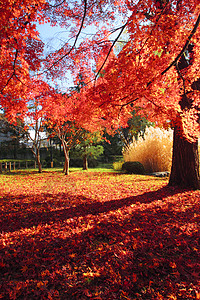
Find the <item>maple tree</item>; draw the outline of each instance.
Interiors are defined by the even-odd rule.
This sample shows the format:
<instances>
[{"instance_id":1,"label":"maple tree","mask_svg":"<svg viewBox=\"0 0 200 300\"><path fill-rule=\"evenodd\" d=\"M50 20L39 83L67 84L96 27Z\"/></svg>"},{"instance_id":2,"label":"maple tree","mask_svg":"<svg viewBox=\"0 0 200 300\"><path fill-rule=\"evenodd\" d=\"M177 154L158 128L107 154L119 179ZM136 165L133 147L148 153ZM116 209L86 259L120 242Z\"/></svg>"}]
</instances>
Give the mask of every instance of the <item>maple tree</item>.
<instances>
[{"instance_id":1,"label":"maple tree","mask_svg":"<svg viewBox=\"0 0 200 300\"><path fill-rule=\"evenodd\" d=\"M74 146L78 138L81 130L76 128L76 121L75 114L74 110L78 111L76 105L72 100L71 102L67 95L63 95L59 93L57 93L56 97L53 98L50 104L47 102L47 107L45 111L46 125L50 133L50 137L57 136L61 142L63 147L63 150L65 158L65 162L63 171L67 176L69 173L69 153L70 149Z\"/></svg>"},{"instance_id":2,"label":"maple tree","mask_svg":"<svg viewBox=\"0 0 200 300\"><path fill-rule=\"evenodd\" d=\"M0 52L0 70L1 74L0 87L0 104L9 119L13 121L17 115L22 114L26 111L26 94L32 79L30 73L38 70L41 65L41 57L43 50L43 42L38 37L38 33L35 22L43 22L42 12L46 5L44 0L28 1L24 0L10 1L0 1L0 10L1 14L0 27L0 45L1 43Z\"/></svg>"},{"instance_id":3,"label":"maple tree","mask_svg":"<svg viewBox=\"0 0 200 300\"><path fill-rule=\"evenodd\" d=\"M27 143L31 143L30 148L35 158L38 168L39 173L43 172L42 171L42 166L40 156L40 150L42 139L41 133L43 132L42 119L36 118L34 121L29 124L27 124L28 122L26 124L22 123L20 124L21 130L21 132L23 132L25 139Z\"/></svg>"},{"instance_id":4,"label":"maple tree","mask_svg":"<svg viewBox=\"0 0 200 300\"><path fill-rule=\"evenodd\" d=\"M142 1L126 2L129 16L120 33L126 28L129 35L129 40L117 56L113 52L112 45L106 57L98 57L97 64L99 77L94 87L89 88L88 95L108 111L113 117L120 113L124 113L125 117L134 106L141 108L142 114L159 126L170 126L174 128L174 138L172 168L169 183L171 185L181 185L192 188L199 188L199 165L198 150L199 124L199 66L199 45L200 31L199 27L200 17L200 6L199 1L175 1L150 0Z\"/></svg>"},{"instance_id":5,"label":"maple tree","mask_svg":"<svg viewBox=\"0 0 200 300\"><path fill-rule=\"evenodd\" d=\"M67 94L55 93L52 97L50 101L43 102L43 108L42 110L46 120L46 125L50 132L50 136L52 137L56 135L60 140L62 144L65 157L65 162L63 171L67 176L69 173L69 151L77 144L81 144L82 142L83 147L87 147L87 143L88 143L94 139L95 141L95 135L97 140L101 137L101 132L105 125L105 121L103 122L101 118L88 101L83 102L82 99L77 97L78 93L75 91L68 95ZM88 111L90 112L88 115Z\"/></svg>"},{"instance_id":6,"label":"maple tree","mask_svg":"<svg viewBox=\"0 0 200 300\"><path fill-rule=\"evenodd\" d=\"M170 126L174 128L174 140L172 168L169 185L182 185L194 188L199 188L199 169L197 140L199 135L199 43L200 4L198 0L156 0L118 1L114 0L96 1L60 1L56 0L12 1L8 0L0 3L0 10L3 16L0 22L1 36L1 86L1 105L8 117L12 119L17 113L23 115L26 110L26 94L31 85L33 73L44 72L47 79L62 79L69 71L73 78L75 86L79 83L81 74L83 83L80 93L77 93L76 99L80 98L83 103L88 102L93 109L84 111L88 117L97 112L101 115L102 122L106 121L106 126L111 130L118 125L123 126L131 116L131 112L135 106L143 109L143 115L160 126ZM44 58L43 53L43 44L38 37L36 29L36 21L41 23L48 21L53 26L60 26L67 29L69 33L69 38L61 47ZM84 30L89 26L93 26L95 34L85 34ZM125 30L128 37L124 42L119 40ZM116 54L115 48L119 42L124 45Z\"/></svg>"},{"instance_id":7,"label":"maple tree","mask_svg":"<svg viewBox=\"0 0 200 300\"><path fill-rule=\"evenodd\" d=\"M67 64L77 84L79 74L85 74L83 79L87 85L83 87L80 96L101 107L102 116L112 124L120 114L121 122L125 124L130 117L131 110L135 107L143 110L142 116L147 116L149 120L154 122L159 126L170 126L174 128L174 140L172 168L169 184L187 186L191 188L199 188L199 166L198 157L199 117L199 70L198 66L199 58L199 26L200 18L199 14L200 6L199 1L179 0L170 0L126 1L82 2L82 14L76 15L79 26L75 31L75 40L73 45L67 43L46 60L48 70L52 76L63 76L64 68ZM91 40L85 39L76 47L76 43L82 29L89 24L98 24L100 29ZM115 54L115 47L122 36L125 29L129 39L124 41L124 46ZM59 10L66 8L66 2L56 2ZM119 35L113 40L109 39L109 28L111 33L115 32ZM65 13L65 18L78 24L69 13ZM116 20L121 17L123 21L121 26L116 26ZM106 13L106 22L101 22L102 18ZM93 75L94 65L97 71ZM76 29L72 25L72 30Z\"/></svg>"},{"instance_id":8,"label":"maple tree","mask_svg":"<svg viewBox=\"0 0 200 300\"><path fill-rule=\"evenodd\" d=\"M37 139L40 130L38 124L44 115L50 116L53 111L60 121L59 126L69 126L72 135L73 131L74 121L76 115L76 122L82 123L76 114L77 110L68 112L69 118L62 119L66 109L60 107L60 116L55 112L58 106L53 99L53 92L55 98L59 99L57 91L52 88L45 83L42 78L46 79L53 73L53 78L62 77L63 73L67 71L67 66L60 72L56 72L56 57L60 61L66 62L64 59L66 55L68 61L76 61L79 54L74 58L72 51L75 47L76 41L79 34L79 30L72 30L73 34L77 34L73 47L68 43L61 49L48 57L44 61L43 52L43 44L36 29L36 23L50 22L52 26L58 25L67 27L72 18L75 27L79 28L79 26L83 27L81 20L82 14L78 15L82 9L82 3L79 7L74 3L76 7L76 14L71 14L73 7L64 1L51 1L37 0L35 1L6 1L0 3L0 10L3 17L0 22L2 35L1 36L1 87L0 85L1 95L0 104L9 121L12 123L19 119L23 121L27 118L33 118L36 126L36 137L33 141L35 150L33 152L38 162L40 171L41 171L41 166L39 158L39 150L40 138ZM85 108L81 110L86 124L93 112L87 105L87 114ZM33 113L29 111L30 103L34 99L39 102L35 104L40 109ZM64 146L66 157L69 149L66 149L65 133L60 135ZM51 96L47 102L46 96L47 89ZM68 53L63 56L61 61L62 53L68 49ZM42 70L46 68L46 73L43 77ZM38 92L43 99L38 100ZM71 107L70 100L67 104L68 108ZM55 103L55 107L53 109L51 103ZM28 128L24 128L28 135ZM91 127L97 126L91 124ZM69 69L72 68L71 63Z\"/></svg>"},{"instance_id":9,"label":"maple tree","mask_svg":"<svg viewBox=\"0 0 200 300\"><path fill-rule=\"evenodd\" d=\"M48 137L44 134L45 128L45 123L46 121L44 111L45 104L51 100L54 90L45 82L41 80L32 80L31 85L29 85L29 88L26 93L26 99L27 103L26 106L26 110L23 115L20 114L16 121L20 131L21 135L23 135L26 142L30 144L30 148L35 159L37 164L39 173L43 172L42 171L42 166L40 156L40 149L42 141Z\"/></svg>"}]
</instances>

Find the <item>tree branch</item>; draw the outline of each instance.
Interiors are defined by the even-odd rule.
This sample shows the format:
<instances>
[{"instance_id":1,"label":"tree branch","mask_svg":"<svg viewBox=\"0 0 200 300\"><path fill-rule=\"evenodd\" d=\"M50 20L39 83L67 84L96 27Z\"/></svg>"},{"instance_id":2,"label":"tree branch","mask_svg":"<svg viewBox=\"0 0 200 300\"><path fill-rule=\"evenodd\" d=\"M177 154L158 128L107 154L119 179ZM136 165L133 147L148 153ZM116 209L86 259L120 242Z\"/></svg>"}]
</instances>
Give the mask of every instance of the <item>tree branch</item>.
<instances>
[{"instance_id":1,"label":"tree branch","mask_svg":"<svg viewBox=\"0 0 200 300\"><path fill-rule=\"evenodd\" d=\"M83 27L84 22L86 17L87 7L87 0L84 0L84 11L81 24L78 32L75 39L74 43L69 51L57 60L49 67L46 69L49 70L59 62L62 60L71 53L73 49L74 49L78 39ZM64 0L63 2L65 2Z\"/></svg>"},{"instance_id":2,"label":"tree branch","mask_svg":"<svg viewBox=\"0 0 200 300\"><path fill-rule=\"evenodd\" d=\"M49 4L49 7L54 8L56 8L63 4L63 3L67 1L65 0L61 1L63 2L53 5Z\"/></svg>"},{"instance_id":3,"label":"tree branch","mask_svg":"<svg viewBox=\"0 0 200 300\"><path fill-rule=\"evenodd\" d=\"M127 21L122 27L121 25L121 29L120 32L112 44L106 57L102 65L95 76L95 81L97 78L104 66L113 48L116 43L121 35L127 24Z\"/></svg>"},{"instance_id":4,"label":"tree branch","mask_svg":"<svg viewBox=\"0 0 200 300\"><path fill-rule=\"evenodd\" d=\"M193 29L186 42L183 48L176 58L175 59L161 74L162 75L164 75L172 66L176 65L178 61L184 53L186 50L192 38L196 32L198 27L200 23L200 13L199 15Z\"/></svg>"},{"instance_id":5,"label":"tree branch","mask_svg":"<svg viewBox=\"0 0 200 300\"><path fill-rule=\"evenodd\" d=\"M178 66L178 63L176 62L175 66L178 73L183 82L184 95L186 96L186 91L185 80Z\"/></svg>"},{"instance_id":6,"label":"tree branch","mask_svg":"<svg viewBox=\"0 0 200 300\"><path fill-rule=\"evenodd\" d=\"M16 49L15 56L13 64L13 72L9 79L7 81L5 85L1 90L1 94L3 94L3 90L6 88L13 77L14 76L19 80L16 75L15 71L15 67L18 54L18 49Z\"/></svg>"},{"instance_id":7,"label":"tree branch","mask_svg":"<svg viewBox=\"0 0 200 300\"><path fill-rule=\"evenodd\" d=\"M148 38L146 39L144 43L140 49L139 53L141 50L142 50L152 34L153 34L153 32L155 29L158 23L158 22L162 15L169 2L169 0L167 0L165 5L162 10L158 16L156 20L156 22L151 30L151 31ZM145 16L147 17L146 14Z\"/></svg>"}]
</instances>

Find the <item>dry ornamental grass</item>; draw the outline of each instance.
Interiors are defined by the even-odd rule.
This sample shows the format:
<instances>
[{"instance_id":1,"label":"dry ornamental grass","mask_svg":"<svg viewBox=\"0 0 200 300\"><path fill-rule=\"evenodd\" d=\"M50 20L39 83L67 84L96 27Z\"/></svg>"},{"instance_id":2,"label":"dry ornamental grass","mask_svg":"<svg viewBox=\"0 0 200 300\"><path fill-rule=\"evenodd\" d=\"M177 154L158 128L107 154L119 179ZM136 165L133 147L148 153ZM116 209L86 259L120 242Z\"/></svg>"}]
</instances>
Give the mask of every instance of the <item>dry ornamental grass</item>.
<instances>
[{"instance_id":1,"label":"dry ornamental grass","mask_svg":"<svg viewBox=\"0 0 200 300\"><path fill-rule=\"evenodd\" d=\"M144 168L147 173L167 171L170 171L171 167L172 156L173 130L166 130L159 128L149 127L151 128L147 128L144 138L140 137L137 141L135 140L130 144L128 148L125 148L123 152L124 161L137 161L143 164Z\"/></svg>"}]
</instances>

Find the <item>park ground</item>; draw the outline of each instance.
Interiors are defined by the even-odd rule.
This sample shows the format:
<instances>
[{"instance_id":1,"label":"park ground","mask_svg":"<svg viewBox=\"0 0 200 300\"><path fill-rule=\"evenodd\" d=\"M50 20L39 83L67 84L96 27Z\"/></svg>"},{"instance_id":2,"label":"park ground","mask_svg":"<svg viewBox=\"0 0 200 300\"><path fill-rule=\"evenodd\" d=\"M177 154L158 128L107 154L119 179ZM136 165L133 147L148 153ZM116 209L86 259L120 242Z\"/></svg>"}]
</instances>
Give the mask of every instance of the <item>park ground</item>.
<instances>
[{"instance_id":1,"label":"park ground","mask_svg":"<svg viewBox=\"0 0 200 300\"><path fill-rule=\"evenodd\" d=\"M51 299L73 300L78 299L128 300L137 299L200 299L200 191L183 190L167 186L167 179L149 176L129 175L99 170L88 171L72 170L69 176L65 176L58 170L51 170L39 174L35 171L25 171L0 174L0 299Z\"/></svg>"}]
</instances>

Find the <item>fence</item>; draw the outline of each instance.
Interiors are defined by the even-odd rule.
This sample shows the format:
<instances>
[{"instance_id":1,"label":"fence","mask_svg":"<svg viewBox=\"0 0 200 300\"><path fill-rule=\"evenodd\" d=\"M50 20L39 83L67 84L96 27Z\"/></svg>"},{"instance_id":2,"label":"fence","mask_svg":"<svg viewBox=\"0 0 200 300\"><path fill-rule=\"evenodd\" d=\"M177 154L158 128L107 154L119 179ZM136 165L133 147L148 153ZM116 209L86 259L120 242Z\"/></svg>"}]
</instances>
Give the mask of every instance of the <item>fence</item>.
<instances>
[{"instance_id":1,"label":"fence","mask_svg":"<svg viewBox=\"0 0 200 300\"><path fill-rule=\"evenodd\" d=\"M14 161L10 160L12 161L1 161L0 164L0 174L4 172L9 172L19 169L17 170L24 169L36 169L37 165L35 160L28 160ZM93 168L103 164L111 164L112 166L113 161L117 161L122 160L123 156L110 156L105 158L104 156L101 156L97 159L89 158L88 160L89 168ZM64 157L61 161L55 158L53 161L44 161L46 160L41 161L43 170L45 168L51 168L55 167L62 168L64 165ZM81 158L79 159L75 158L71 158L70 161L70 167L81 167L83 166L83 162Z\"/></svg>"},{"instance_id":2,"label":"fence","mask_svg":"<svg viewBox=\"0 0 200 300\"><path fill-rule=\"evenodd\" d=\"M34 161L22 161L14 162L16 161L11 161L9 162L0 162L0 173L3 173L3 171L7 172L7 171L11 172L12 170L21 169L33 169L37 168L36 162ZM51 167L53 167L53 163L51 161Z\"/></svg>"}]
</instances>

